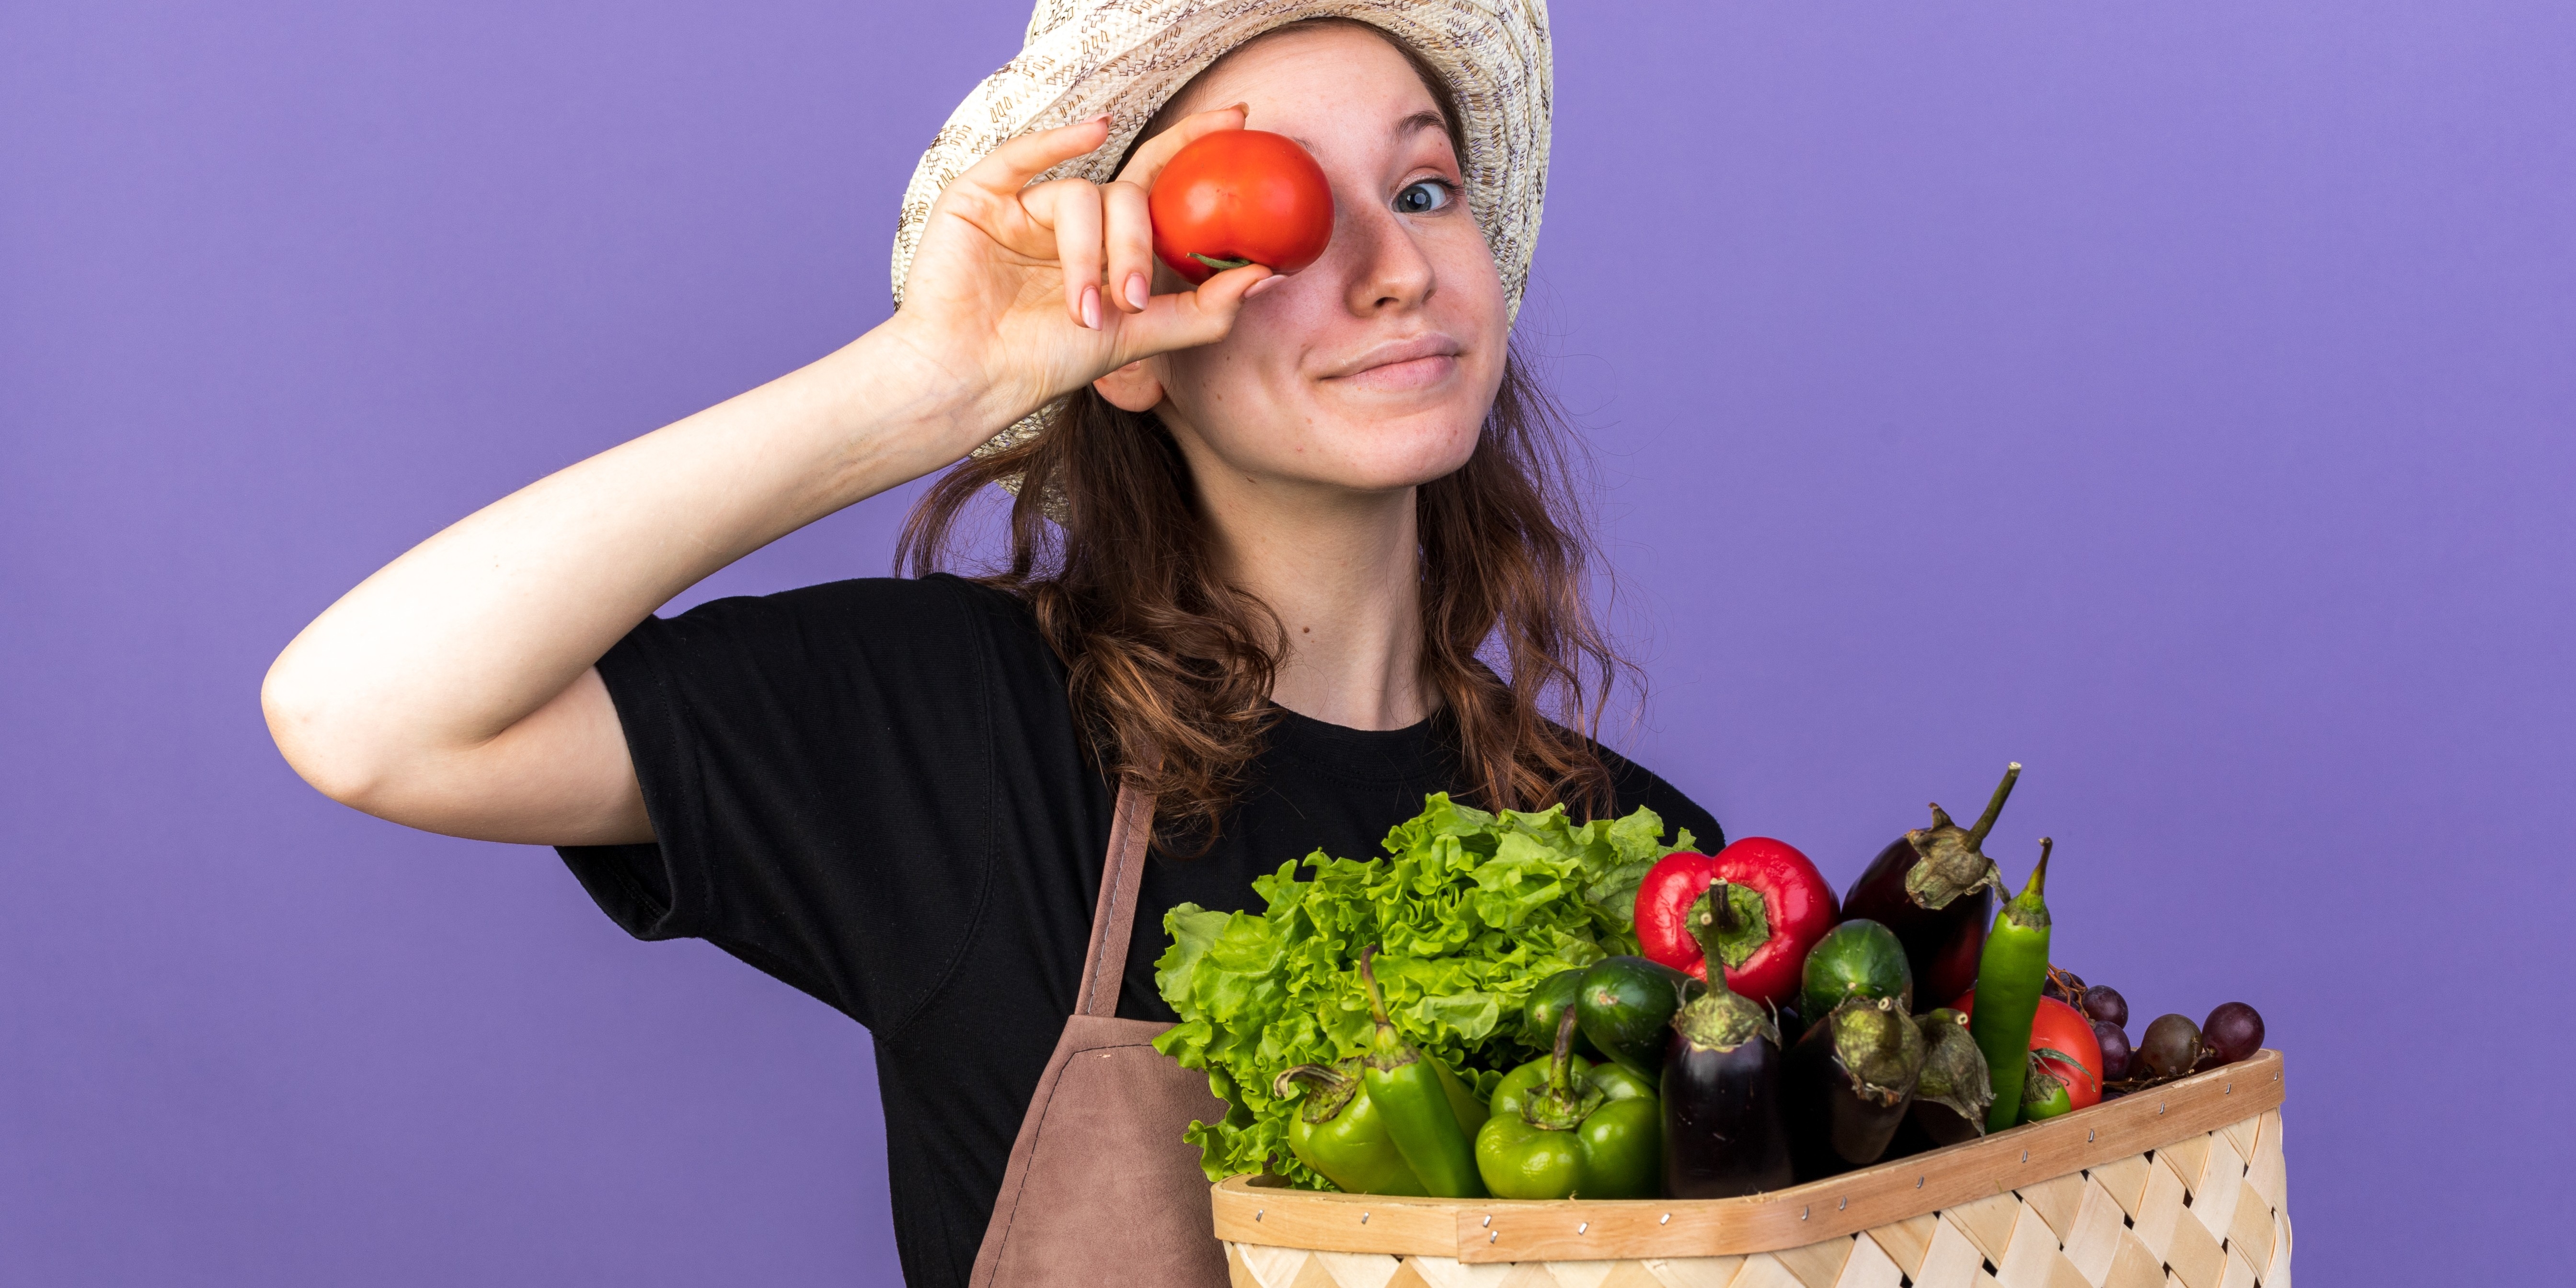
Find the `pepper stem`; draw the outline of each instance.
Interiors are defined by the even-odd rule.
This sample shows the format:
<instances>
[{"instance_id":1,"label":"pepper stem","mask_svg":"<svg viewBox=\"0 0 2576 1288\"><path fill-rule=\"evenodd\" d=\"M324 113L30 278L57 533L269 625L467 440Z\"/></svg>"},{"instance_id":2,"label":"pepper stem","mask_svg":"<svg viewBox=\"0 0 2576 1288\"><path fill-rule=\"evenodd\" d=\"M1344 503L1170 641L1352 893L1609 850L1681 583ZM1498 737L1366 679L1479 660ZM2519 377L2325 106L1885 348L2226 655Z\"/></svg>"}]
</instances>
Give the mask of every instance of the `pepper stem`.
<instances>
[{"instance_id":1,"label":"pepper stem","mask_svg":"<svg viewBox=\"0 0 2576 1288\"><path fill-rule=\"evenodd\" d=\"M1544 1130L1567 1131L1578 1127L1606 1098L1606 1093L1593 1086L1577 1087L1571 1074L1572 1044L1576 1015L1570 1008L1561 1019L1551 1056L1548 1082L1545 1088L1529 1096L1522 1109L1523 1121Z\"/></svg>"},{"instance_id":2,"label":"pepper stem","mask_svg":"<svg viewBox=\"0 0 2576 1288\"><path fill-rule=\"evenodd\" d=\"M1572 1042L1578 1018L1575 1008L1568 1007L1560 1020L1552 1052L1549 1080L1551 1088L1560 1095L1572 1095L1571 1068Z\"/></svg>"},{"instance_id":3,"label":"pepper stem","mask_svg":"<svg viewBox=\"0 0 2576 1288\"><path fill-rule=\"evenodd\" d=\"M1370 1002L1373 1021L1380 1025L1387 1025L1391 1023L1380 987L1374 978L1372 964L1378 946L1373 944L1364 949L1359 962L1359 973Z\"/></svg>"},{"instance_id":4,"label":"pepper stem","mask_svg":"<svg viewBox=\"0 0 2576 1288\"><path fill-rule=\"evenodd\" d=\"M1363 1057L1370 1068L1391 1071L1412 1065L1424 1059L1423 1054L1406 1041L1391 1021L1382 991L1374 976L1373 961L1378 946L1372 945L1363 951L1359 963L1359 972L1370 1003L1374 1029L1370 1048Z\"/></svg>"},{"instance_id":5,"label":"pepper stem","mask_svg":"<svg viewBox=\"0 0 2576 1288\"><path fill-rule=\"evenodd\" d=\"M1717 879L1691 905L1685 916L1685 925L1709 961L1730 969L1739 968L1769 941L1771 933L1767 901L1758 888Z\"/></svg>"},{"instance_id":6,"label":"pepper stem","mask_svg":"<svg viewBox=\"0 0 2576 1288\"><path fill-rule=\"evenodd\" d=\"M2044 929L2050 926L2051 918L2043 896L2046 873L2054 841L2043 836L2040 841L2042 854L2021 892L2007 901L2002 915L2014 925L2028 929Z\"/></svg>"},{"instance_id":7,"label":"pepper stem","mask_svg":"<svg viewBox=\"0 0 2576 1288\"><path fill-rule=\"evenodd\" d=\"M1285 1101L1292 1085L1303 1084L1310 1088L1298 1112L1306 1123L1319 1125L1333 1121L1356 1096L1360 1088L1360 1078L1354 1074L1325 1065L1307 1064L1285 1070L1273 1081L1273 1096Z\"/></svg>"},{"instance_id":8,"label":"pepper stem","mask_svg":"<svg viewBox=\"0 0 2576 1288\"><path fill-rule=\"evenodd\" d=\"M1969 849L1978 849L1996 823L2015 784L2022 767L2019 762L2010 762L2003 778L1998 785L1984 811L1968 834Z\"/></svg>"},{"instance_id":9,"label":"pepper stem","mask_svg":"<svg viewBox=\"0 0 2576 1288\"><path fill-rule=\"evenodd\" d=\"M1322 1064L1305 1064L1286 1069L1274 1080L1273 1095L1284 1100L1291 1084L1307 1085L1321 1095L1328 1095L1343 1090L1351 1084L1352 1079Z\"/></svg>"}]
</instances>

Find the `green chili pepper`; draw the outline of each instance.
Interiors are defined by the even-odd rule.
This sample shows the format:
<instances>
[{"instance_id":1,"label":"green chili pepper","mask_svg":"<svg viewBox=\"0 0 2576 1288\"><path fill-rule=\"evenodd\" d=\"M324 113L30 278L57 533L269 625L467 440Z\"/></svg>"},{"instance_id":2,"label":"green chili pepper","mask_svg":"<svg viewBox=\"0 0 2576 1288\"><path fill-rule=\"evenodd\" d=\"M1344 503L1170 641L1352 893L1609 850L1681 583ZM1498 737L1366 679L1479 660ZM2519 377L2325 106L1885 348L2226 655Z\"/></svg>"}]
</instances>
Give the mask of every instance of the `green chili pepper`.
<instances>
[{"instance_id":1,"label":"green chili pepper","mask_svg":"<svg viewBox=\"0 0 2576 1288\"><path fill-rule=\"evenodd\" d=\"M1274 1083L1274 1094L1284 1099L1293 1083L1307 1086L1305 1100L1288 1125L1288 1145L1294 1156L1346 1193L1423 1196L1429 1193L1401 1157L1365 1087L1360 1061L1351 1058L1332 1066L1302 1065L1284 1071Z\"/></svg>"},{"instance_id":2,"label":"green chili pepper","mask_svg":"<svg viewBox=\"0 0 2576 1288\"><path fill-rule=\"evenodd\" d=\"M1595 1066L1571 1054L1578 1018L1568 1010L1560 1020L1552 1055L1517 1067L1497 1085L1492 1114L1476 1135L1475 1157L1482 1179L1495 1197L1515 1199L1642 1198L1655 1196L1661 1173L1661 1105L1640 1077L1616 1065Z\"/></svg>"},{"instance_id":3,"label":"green chili pepper","mask_svg":"<svg viewBox=\"0 0 2576 1288\"><path fill-rule=\"evenodd\" d=\"M1362 1057L1364 1086L1402 1158L1433 1197L1476 1198L1486 1197L1470 1143L1473 1129L1461 1120L1468 1115L1454 1102L1464 1088L1436 1059L1407 1044L1392 1023L1371 966L1377 948L1373 945L1363 952L1358 968L1371 1005L1375 1031L1370 1049Z\"/></svg>"},{"instance_id":4,"label":"green chili pepper","mask_svg":"<svg viewBox=\"0 0 2576 1288\"><path fill-rule=\"evenodd\" d=\"M1445 1095L1461 1131L1470 1143L1491 1112L1486 1102L1478 1099L1470 1086L1436 1057L1426 1054L1424 1058L1433 1068L1440 1080Z\"/></svg>"},{"instance_id":5,"label":"green chili pepper","mask_svg":"<svg viewBox=\"0 0 2576 1288\"><path fill-rule=\"evenodd\" d=\"M2032 1024L2048 971L2051 920L2042 895L2052 840L2042 837L2040 859L2023 890L2000 909L1984 947L1976 982L1969 1029L1986 1061L1994 1097L1987 1110L1988 1132L2010 1128L2022 1112Z\"/></svg>"}]
</instances>

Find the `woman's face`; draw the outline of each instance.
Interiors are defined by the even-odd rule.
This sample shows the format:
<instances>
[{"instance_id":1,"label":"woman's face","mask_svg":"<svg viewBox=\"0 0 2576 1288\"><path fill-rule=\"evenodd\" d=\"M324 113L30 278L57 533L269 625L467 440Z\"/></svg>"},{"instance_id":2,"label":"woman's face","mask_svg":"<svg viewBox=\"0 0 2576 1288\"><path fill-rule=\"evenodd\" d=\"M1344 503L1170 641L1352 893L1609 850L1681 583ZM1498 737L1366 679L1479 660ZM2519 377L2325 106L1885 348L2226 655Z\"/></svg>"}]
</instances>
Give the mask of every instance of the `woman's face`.
<instances>
[{"instance_id":1,"label":"woman's face","mask_svg":"<svg viewBox=\"0 0 2576 1288\"><path fill-rule=\"evenodd\" d=\"M1466 200L1462 174L1436 101L1404 56L1381 36L1341 23L1279 32L1238 49L1190 83L1166 116L1248 103L1248 127L1288 135L1313 154L1331 183L1336 205L1334 234L1321 260L1250 298L1226 340L1149 359L1101 381L1101 392L1132 411L1156 406L1204 482L1212 466L1250 483L1306 484L1360 492L1400 490L1444 476L1465 463L1500 382L1508 328L1499 273ZM1188 289L1168 268L1158 267L1157 292Z\"/></svg>"}]
</instances>

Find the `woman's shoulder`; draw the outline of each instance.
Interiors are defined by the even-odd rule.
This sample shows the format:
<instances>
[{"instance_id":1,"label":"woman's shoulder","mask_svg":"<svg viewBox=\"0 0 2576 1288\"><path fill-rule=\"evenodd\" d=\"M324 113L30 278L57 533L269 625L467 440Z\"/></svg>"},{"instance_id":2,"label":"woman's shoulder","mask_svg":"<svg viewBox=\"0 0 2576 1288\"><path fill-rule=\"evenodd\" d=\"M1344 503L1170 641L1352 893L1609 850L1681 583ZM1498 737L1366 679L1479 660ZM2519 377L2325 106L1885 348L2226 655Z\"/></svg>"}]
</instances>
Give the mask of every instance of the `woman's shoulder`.
<instances>
[{"instance_id":1,"label":"woman's shoulder","mask_svg":"<svg viewBox=\"0 0 2576 1288\"><path fill-rule=\"evenodd\" d=\"M993 635L1013 644L1041 642L1032 612L1019 596L983 583L944 572L918 577L847 578L758 596L738 596L709 600L667 621L700 631L786 633L824 640L847 636L849 641L953 647L965 644L968 636Z\"/></svg>"},{"instance_id":2,"label":"woman's shoulder","mask_svg":"<svg viewBox=\"0 0 2576 1288\"><path fill-rule=\"evenodd\" d=\"M1027 607L1018 596L979 581L939 571L918 577L865 577L819 583L755 598L757 602L776 604L804 614L893 614L935 623L945 615L955 624L955 614L994 615L1030 620ZM734 601L714 600L703 608Z\"/></svg>"},{"instance_id":3,"label":"woman's shoulder","mask_svg":"<svg viewBox=\"0 0 2576 1288\"><path fill-rule=\"evenodd\" d=\"M1611 778L1617 815L1623 816L1641 807L1653 810L1663 822L1666 836L1678 842L1679 830L1688 829L1694 849L1710 853L1726 844L1724 831L1711 811L1656 773L1609 748L1594 744Z\"/></svg>"},{"instance_id":4,"label":"woman's shoulder","mask_svg":"<svg viewBox=\"0 0 2576 1288\"><path fill-rule=\"evenodd\" d=\"M977 674L1000 679L1007 688L1062 689L1063 673L1024 602L1006 591L952 575L844 579L761 595L718 598L642 624L603 660L603 674L643 665L660 676L712 676L729 685L835 684L834 676L865 677L876 687L924 684L978 688Z\"/></svg>"}]
</instances>

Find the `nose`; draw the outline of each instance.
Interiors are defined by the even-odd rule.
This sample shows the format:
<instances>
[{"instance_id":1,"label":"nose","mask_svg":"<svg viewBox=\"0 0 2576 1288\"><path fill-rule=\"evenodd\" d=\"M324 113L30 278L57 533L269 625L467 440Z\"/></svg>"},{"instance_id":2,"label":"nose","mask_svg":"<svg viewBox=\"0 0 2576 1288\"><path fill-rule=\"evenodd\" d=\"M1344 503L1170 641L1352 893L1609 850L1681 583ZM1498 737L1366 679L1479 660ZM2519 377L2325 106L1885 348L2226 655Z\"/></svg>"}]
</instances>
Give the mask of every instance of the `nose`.
<instances>
[{"instance_id":1,"label":"nose","mask_svg":"<svg viewBox=\"0 0 2576 1288\"><path fill-rule=\"evenodd\" d=\"M1343 214L1333 244L1351 255L1346 271L1346 306L1357 317L1406 312L1421 307L1437 287L1432 263L1418 242L1414 230L1380 198L1337 202Z\"/></svg>"}]
</instances>

